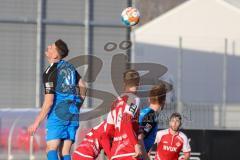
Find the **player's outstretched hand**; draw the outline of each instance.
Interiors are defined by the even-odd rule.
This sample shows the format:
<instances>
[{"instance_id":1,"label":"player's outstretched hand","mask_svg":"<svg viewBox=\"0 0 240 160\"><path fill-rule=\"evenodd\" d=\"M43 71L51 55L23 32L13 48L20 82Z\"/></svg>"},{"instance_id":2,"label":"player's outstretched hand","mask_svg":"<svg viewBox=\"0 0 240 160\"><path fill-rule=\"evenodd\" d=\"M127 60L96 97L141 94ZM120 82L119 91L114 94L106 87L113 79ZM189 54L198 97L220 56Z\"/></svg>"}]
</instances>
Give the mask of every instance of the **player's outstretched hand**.
<instances>
[{"instance_id":1,"label":"player's outstretched hand","mask_svg":"<svg viewBox=\"0 0 240 160\"><path fill-rule=\"evenodd\" d=\"M142 156L142 152L141 145L140 144L136 144L135 147L135 155L132 157L138 158Z\"/></svg>"},{"instance_id":2,"label":"player's outstretched hand","mask_svg":"<svg viewBox=\"0 0 240 160\"><path fill-rule=\"evenodd\" d=\"M36 131L39 125L36 123L31 124L28 128L28 133L32 136Z\"/></svg>"}]
</instances>

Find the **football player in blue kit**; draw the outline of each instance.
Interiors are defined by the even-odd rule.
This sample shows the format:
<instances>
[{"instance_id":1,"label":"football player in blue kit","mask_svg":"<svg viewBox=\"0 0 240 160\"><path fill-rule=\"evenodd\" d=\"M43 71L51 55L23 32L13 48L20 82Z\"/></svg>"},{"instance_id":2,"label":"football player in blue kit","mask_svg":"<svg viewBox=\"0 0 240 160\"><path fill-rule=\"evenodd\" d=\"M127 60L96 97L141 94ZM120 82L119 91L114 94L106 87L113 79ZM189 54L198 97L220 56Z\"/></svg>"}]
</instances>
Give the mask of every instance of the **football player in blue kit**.
<instances>
[{"instance_id":1,"label":"football player in blue kit","mask_svg":"<svg viewBox=\"0 0 240 160\"><path fill-rule=\"evenodd\" d=\"M79 110L82 104L85 97L86 90L85 83L81 78L74 66L66 61L62 60L68 55L68 49L67 45L63 40L59 39L53 44L49 45L45 53L47 58L50 65L45 71L43 75L43 80L45 91L44 101L40 112L32 125L29 126L28 131L32 136L43 120L47 117L46 126L47 156L48 160L59 160L59 156L61 160L71 160L70 153L71 147L75 140L75 135L77 130L79 126Z\"/></svg>"},{"instance_id":2,"label":"football player in blue kit","mask_svg":"<svg viewBox=\"0 0 240 160\"><path fill-rule=\"evenodd\" d=\"M158 127L157 114L158 111L163 109L165 104L167 89L166 85L164 83L160 83L160 84L153 86L149 94L149 99L150 105L145 107L140 111L139 122L140 129L140 133L138 137L140 142L145 149L145 151L143 148L143 159L145 160L149 160L148 153L154 143L157 131L158 131Z\"/></svg>"}]
</instances>

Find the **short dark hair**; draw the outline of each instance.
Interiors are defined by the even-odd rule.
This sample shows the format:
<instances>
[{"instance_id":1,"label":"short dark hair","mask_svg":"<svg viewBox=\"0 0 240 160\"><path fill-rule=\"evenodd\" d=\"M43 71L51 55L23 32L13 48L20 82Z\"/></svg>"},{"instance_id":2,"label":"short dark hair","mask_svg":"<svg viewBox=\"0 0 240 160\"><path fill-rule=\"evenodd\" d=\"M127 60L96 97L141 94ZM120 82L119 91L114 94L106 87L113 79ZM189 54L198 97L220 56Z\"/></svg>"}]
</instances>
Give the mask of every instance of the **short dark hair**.
<instances>
[{"instance_id":1,"label":"short dark hair","mask_svg":"<svg viewBox=\"0 0 240 160\"><path fill-rule=\"evenodd\" d=\"M55 45L57 48L58 52L61 57L62 58L66 58L64 57L68 56L68 54L69 50L67 45L62 39L58 39L55 43Z\"/></svg>"},{"instance_id":2,"label":"short dark hair","mask_svg":"<svg viewBox=\"0 0 240 160\"><path fill-rule=\"evenodd\" d=\"M164 101L166 100L166 96L167 90L166 85L164 83L160 83L160 84L153 86L151 90L150 91L149 95L150 101L150 103L156 103L156 102L160 104Z\"/></svg>"},{"instance_id":3,"label":"short dark hair","mask_svg":"<svg viewBox=\"0 0 240 160\"><path fill-rule=\"evenodd\" d=\"M135 86L139 85L140 79L139 73L136 71L132 69L127 70L126 72L124 72L123 76L123 80L125 84L125 85L130 86Z\"/></svg>"},{"instance_id":4,"label":"short dark hair","mask_svg":"<svg viewBox=\"0 0 240 160\"><path fill-rule=\"evenodd\" d=\"M170 120L174 118L179 118L180 122L182 119L182 117L180 113L175 112L171 114L173 115L170 116Z\"/></svg>"}]
</instances>

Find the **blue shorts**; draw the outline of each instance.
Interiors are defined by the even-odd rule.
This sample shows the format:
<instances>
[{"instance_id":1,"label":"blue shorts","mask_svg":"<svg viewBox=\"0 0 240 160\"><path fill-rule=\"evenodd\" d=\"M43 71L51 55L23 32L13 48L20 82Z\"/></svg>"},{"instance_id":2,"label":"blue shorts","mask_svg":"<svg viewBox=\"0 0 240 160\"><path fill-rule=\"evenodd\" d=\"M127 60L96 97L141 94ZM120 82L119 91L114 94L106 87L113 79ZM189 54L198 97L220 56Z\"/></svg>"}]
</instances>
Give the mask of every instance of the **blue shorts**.
<instances>
[{"instance_id":1,"label":"blue shorts","mask_svg":"<svg viewBox=\"0 0 240 160\"><path fill-rule=\"evenodd\" d=\"M74 142L75 142L75 137L78 127L78 126L62 125L50 125L52 126L47 126L46 129L46 141L54 140L58 139L65 140L70 140Z\"/></svg>"}]
</instances>

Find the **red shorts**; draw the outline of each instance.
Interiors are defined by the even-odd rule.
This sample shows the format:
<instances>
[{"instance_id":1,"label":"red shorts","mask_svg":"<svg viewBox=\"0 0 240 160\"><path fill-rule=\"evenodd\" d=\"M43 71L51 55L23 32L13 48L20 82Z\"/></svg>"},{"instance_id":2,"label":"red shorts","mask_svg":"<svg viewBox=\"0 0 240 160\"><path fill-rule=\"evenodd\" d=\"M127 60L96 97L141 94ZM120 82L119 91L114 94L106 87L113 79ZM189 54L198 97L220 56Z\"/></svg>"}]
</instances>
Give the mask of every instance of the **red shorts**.
<instances>
[{"instance_id":1,"label":"red shorts","mask_svg":"<svg viewBox=\"0 0 240 160\"><path fill-rule=\"evenodd\" d=\"M73 160L92 160L96 159L96 158L100 152L99 150L96 150L96 148L93 144L89 143L82 143L84 144L80 144L80 146L73 152L72 157Z\"/></svg>"},{"instance_id":2,"label":"red shorts","mask_svg":"<svg viewBox=\"0 0 240 160\"><path fill-rule=\"evenodd\" d=\"M128 157L123 157L115 158L112 160L139 160L131 156L126 156Z\"/></svg>"},{"instance_id":3,"label":"red shorts","mask_svg":"<svg viewBox=\"0 0 240 160\"><path fill-rule=\"evenodd\" d=\"M117 159L136 160L136 158L131 157L135 154L135 150L133 145L129 143L129 139L127 139L129 138L117 141L113 141L111 150L111 154L114 160Z\"/></svg>"},{"instance_id":4,"label":"red shorts","mask_svg":"<svg viewBox=\"0 0 240 160\"><path fill-rule=\"evenodd\" d=\"M87 157L85 156L87 155L82 155L82 153L75 151L72 155L72 160L95 160L95 158Z\"/></svg>"}]
</instances>

